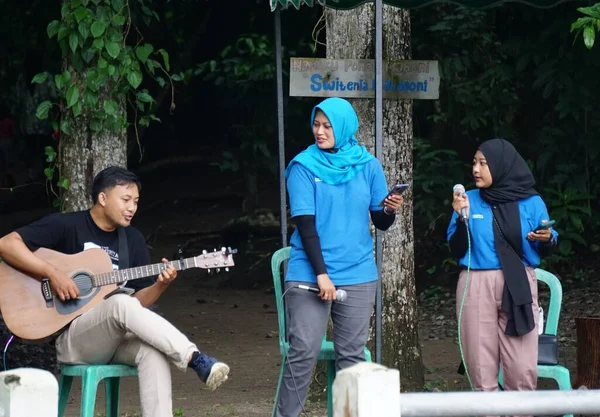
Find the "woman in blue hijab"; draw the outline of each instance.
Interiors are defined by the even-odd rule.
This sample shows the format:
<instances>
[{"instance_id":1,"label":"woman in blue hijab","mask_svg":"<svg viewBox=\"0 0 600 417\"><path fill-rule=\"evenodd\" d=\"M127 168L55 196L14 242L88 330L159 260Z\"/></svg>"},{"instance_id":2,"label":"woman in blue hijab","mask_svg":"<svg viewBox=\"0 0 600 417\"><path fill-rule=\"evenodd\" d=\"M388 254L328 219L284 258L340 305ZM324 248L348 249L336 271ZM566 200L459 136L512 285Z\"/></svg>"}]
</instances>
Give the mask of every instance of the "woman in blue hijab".
<instances>
[{"instance_id":1,"label":"woman in blue hijab","mask_svg":"<svg viewBox=\"0 0 600 417\"><path fill-rule=\"evenodd\" d=\"M285 365L283 382L276 404L276 417L299 417L303 409L310 381L330 315L332 319L337 372L363 360L371 315L375 301L377 270L374 258L370 219L379 230L387 230L395 221L395 213L402 203L402 196L394 194L387 197L388 189L382 166L355 137L359 125L356 113L349 102L340 98L327 98L313 109L311 122L315 143L299 154L291 161L285 172L292 216L297 226L290 240L291 250L285 282L285 302L287 318L287 334L290 347ZM319 289L319 295L298 288L299 284ZM347 296L339 300L337 290L343 290Z\"/></svg>"}]
</instances>

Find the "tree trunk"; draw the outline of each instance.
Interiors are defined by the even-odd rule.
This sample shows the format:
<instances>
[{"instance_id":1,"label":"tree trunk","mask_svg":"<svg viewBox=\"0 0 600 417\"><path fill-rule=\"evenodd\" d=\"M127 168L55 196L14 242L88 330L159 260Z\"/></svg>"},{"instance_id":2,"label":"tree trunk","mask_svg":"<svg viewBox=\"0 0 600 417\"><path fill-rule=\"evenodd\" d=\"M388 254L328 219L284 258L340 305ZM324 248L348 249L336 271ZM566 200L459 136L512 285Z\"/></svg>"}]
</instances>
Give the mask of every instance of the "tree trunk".
<instances>
[{"instance_id":1,"label":"tree trunk","mask_svg":"<svg viewBox=\"0 0 600 417\"><path fill-rule=\"evenodd\" d=\"M573 386L576 388L584 387L588 389L600 389L600 318L596 317L578 317L574 319L576 323L577 343L576 356L577 370L576 381Z\"/></svg>"},{"instance_id":2,"label":"tree trunk","mask_svg":"<svg viewBox=\"0 0 600 417\"><path fill-rule=\"evenodd\" d=\"M412 208L412 191L410 187L404 194L404 203L396 218L396 222L383 236L382 295L382 364L400 370L402 391L421 391L424 384L424 372L418 335L418 317L414 270L414 238ZM374 8L371 3L348 11L326 9L327 58L335 59L374 59ZM412 150L412 100L383 100L383 152L381 161L390 187L398 181L412 184ZM383 59L410 59L410 16L407 10L384 6L383 27ZM374 154L374 99L355 99L352 103L357 112L360 122L358 138Z\"/></svg>"},{"instance_id":3,"label":"tree trunk","mask_svg":"<svg viewBox=\"0 0 600 417\"><path fill-rule=\"evenodd\" d=\"M64 190L61 196L62 210L68 212L87 209L91 207L91 188L94 176L103 169L112 165L127 167L127 137L125 129L115 132L104 130L94 133L89 126L90 117L85 106L83 111L78 117L73 117L72 111L68 110L64 117L68 117L71 128L71 135L62 135L60 142L60 167L61 177L69 178L70 184L68 189ZM99 92L99 101L101 104L108 95L108 90L104 89ZM126 112L124 103L119 103L119 109L123 114ZM73 77L73 79L80 79L80 77ZM74 71L71 67L69 71Z\"/></svg>"}]
</instances>

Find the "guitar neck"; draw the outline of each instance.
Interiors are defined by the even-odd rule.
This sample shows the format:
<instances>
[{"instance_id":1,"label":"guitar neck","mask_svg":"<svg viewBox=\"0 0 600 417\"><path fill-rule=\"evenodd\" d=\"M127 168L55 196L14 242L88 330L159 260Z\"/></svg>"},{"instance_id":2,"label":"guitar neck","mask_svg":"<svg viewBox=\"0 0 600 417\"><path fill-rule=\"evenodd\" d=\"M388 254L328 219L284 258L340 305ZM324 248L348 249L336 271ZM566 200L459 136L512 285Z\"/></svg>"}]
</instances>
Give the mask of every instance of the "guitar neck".
<instances>
[{"instance_id":1,"label":"guitar neck","mask_svg":"<svg viewBox=\"0 0 600 417\"><path fill-rule=\"evenodd\" d=\"M98 287L113 284L117 284L121 282L145 278L152 276L157 276L165 269L167 264L173 266L177 271L199 267L196 264L196 258L193 257L175 261L171 261L166 264L162 263L158 263L137 267L129 268L121 270L114 270L110 272L97 274L92 277L94 287Z\"/></svg>"}]
</instances>

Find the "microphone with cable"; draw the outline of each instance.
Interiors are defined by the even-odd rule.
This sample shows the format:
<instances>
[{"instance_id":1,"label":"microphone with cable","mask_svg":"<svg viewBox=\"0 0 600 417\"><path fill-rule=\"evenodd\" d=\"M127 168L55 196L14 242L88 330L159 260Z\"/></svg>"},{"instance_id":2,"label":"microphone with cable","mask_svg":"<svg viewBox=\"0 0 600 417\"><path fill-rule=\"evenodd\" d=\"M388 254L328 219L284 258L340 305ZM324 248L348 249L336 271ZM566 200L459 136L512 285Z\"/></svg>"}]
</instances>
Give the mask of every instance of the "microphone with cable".
<instances>
[{"instance_id":1,"label":"microphone with cable","mask_svg":"<svg viewBox=\"0 0 600 417\"><path fill-rule=\"evenodd\" d=\"M461 184L455 184L453 188L453 193L460 191L462 196L466 196L466 191L463 185ZM462 221L465 222L469 219L466 213L466 208L462 207L460 216Z\"/></svg>"},{"instance_id":2,"label":"microphone with cable","mask_svg":"<svg viewBox=\"0 0 600 417\"><path fill-rule=\"evenodd\" d=\"M347 293L346 291L341 289L337 289L336 292L336 300L333 301L345 301L347 298ZM321 292L320 289L308 286L309 285L298 285L297 288L309 291L318 294Z\"/></svg>"}]
</instances>

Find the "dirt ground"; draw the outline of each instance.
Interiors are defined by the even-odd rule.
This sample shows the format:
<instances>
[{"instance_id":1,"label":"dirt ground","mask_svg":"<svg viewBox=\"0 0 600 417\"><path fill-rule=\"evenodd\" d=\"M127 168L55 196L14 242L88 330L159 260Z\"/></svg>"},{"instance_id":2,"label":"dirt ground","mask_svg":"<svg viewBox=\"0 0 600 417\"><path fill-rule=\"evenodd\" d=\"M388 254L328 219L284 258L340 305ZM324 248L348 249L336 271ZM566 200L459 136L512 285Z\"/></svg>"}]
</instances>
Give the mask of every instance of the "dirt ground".
<instances>
[{"instance_id":1,"label":"dirt ground","mask_svg":"<svg viewBox=\"0 0 600 417\"><path fill-rule=\"evenodd\" d=\"M162 257L172 258L180 245L186 257L199 255L202 250L230 246L240 251L234 257L236 264L230 271L210 275L203 269L185 270L158 302L159 311L208 353L229 364L231 368L230 379L216 391L208 391L193 372L183 373L172 367L174 415L187 417L238 416L270 416L281 359L278 349L276 306L271 289L270 256L280 245L279 227L234 227L231 222L243 218L248 207L255 206L276 213L279 199L277 183L264 185L257 201L247 201L235 190L244 185L234 178L222 178L218 185L209 183L221 173L206 171L206 167L188 167L173 178L172 171L158 172L142 177L143 187L139 211L133 223L146 237L154 263ZM449 290L431 299L422 300L420 307L420 333L424 362L427 369L425 389L458 390L467 389L466 379L456 372L460 357L456 342L453 292L450 284ZM5 204L1 215L0 234L43 215L45 196L39 186L21 194L20 202L15 202L15 196L0 192L0 204ZM587 288L576 295L575 301L569 304L566 293L564 318L561 322L561 357L575 376L574 326L571 317L597 300L598 289ZM123 416L140 416L138 385L136 378L125 378L122 383L120 404ZM78 416L80 384L75 382L66 416ZM311 401L307 407L313 417L326 415L323 402ZM104 415L102 385L97 400L97 415ZM542 382L539 388L553 388L554 383ZM19 209L26 203L28 210Z\"/></svg>"}]
</instances>

